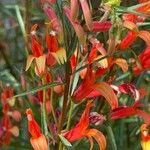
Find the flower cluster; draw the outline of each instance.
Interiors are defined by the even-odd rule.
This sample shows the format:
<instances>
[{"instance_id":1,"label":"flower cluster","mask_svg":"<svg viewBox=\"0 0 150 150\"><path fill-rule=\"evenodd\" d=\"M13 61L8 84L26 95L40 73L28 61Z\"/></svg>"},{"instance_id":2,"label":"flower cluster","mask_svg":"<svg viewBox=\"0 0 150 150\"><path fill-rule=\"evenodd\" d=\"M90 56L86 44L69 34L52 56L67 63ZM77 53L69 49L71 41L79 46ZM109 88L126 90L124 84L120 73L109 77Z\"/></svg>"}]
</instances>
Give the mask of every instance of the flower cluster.
<instances>
[{"instance_id":1,"label":"flower cluster","mask_svg":"<svg viewBox=\"0 0 150 150\"><path fill-rule=\"evenodd\" d=\"M100 150L106 150L107 143L111 143L111 147L117 150L117 145L115 139L116 130L111 128L116 125L116 129L119 125L116 120L120 120L121 124L124 124L123 119L128 122L127 118L132 120L135 117L139 117L138 121L129 121L129 123L135 122L138 128L141 132L141 145L144 150L148 150L150 146L150 136L148 130L150 123L150 115L147 111L146 106L142 99L149 94L147 86L149 80L150 58L150 32L141 26L147 21L150 14L150 4L149 0L139 0L139 4L126 9L124 2L120 0L106 0L94 2L93 0L72 0L68 1L52 0L40 0L40 5L47 20L43 24L36 23L31 26L31 30L28 39L28 52L25 70L27 75L32 79L29 83L25 80L25 76L21 76L21 86L24 92L14 96L14 90L10 87L4 87L1 95L2 113L2 118L0 122L0 145L10 145L12 135L19 137L19 129L15 124L21 120L21 113L13 108L15 101L14 97L26 96L21 98L25 100L21 105L23 111L26 111L28 126L28 130L31 136L30 143L34 150L40 150L57 149L61 150L65 147L80 149L79 145L82 139L87 140L90 144L90 150L95 149L94 140L95 140ZM97 7L94 3L99 4Z\"/></svg>"},{"instance_id":2,"label":"flower cluster","mask_svg":"<svg viewBox=\"0 0 150 150\"><path fill-rule=\"evenodd\" d=\"M21 113L19 111L15 110L13 110L13 107L15 103L15 99L12 98L14 94L13 88L9 87L11 86L6 86L5 88L4 86L3 92L1 94L1 98L2 108L3 116L0 122L0 136L1 140L0 141L0 145L9 145L11 141L12 135L16 137L20 136L19 135L19 130L18 126L14 125L13 126L12 120L15 120L15 122L19 122L21 119Z\"/></svg>"}]
</instances>

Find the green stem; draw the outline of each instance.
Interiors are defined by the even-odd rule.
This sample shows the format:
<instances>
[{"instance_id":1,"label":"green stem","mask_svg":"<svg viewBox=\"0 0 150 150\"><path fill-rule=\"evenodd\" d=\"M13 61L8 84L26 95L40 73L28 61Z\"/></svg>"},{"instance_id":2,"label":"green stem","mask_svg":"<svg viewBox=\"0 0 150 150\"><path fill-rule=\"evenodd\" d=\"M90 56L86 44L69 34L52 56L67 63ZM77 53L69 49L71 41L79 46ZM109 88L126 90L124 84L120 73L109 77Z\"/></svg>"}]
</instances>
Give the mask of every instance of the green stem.
<instances>
[{"instance_id":1,"label":"green stem","mask_svg":"<svg viewBox=\"0 0 150 150\"><path fill-rule=\"evenodd\" d=\"M70 82L70 63L71 62L67 61L66 66L66 72L65 79L66 77L66 82L64 94L63 105L61 114L58 127L58 133L60 134L61 131L63 127L63 125L65 118L66 111L68 99L69 90ZM63 12L62 2L61 1L61 6L60 13L62 20L63 29L64 35L64 42L66 51L68 51L67 35L65 33L65 22ZM57 4L58 8L59 8L58 2Z\"/></svg>"},{"instance_id":2,"label":"green stem","mask_svg":"<svg viewBox=\"0 0 150 150\"><path fill-rule=\"evenodd\" d=\"M25 24L25 33L24 37L25 41L25 45L26 55L28 55L28 50L30 49L29 42L29 38L28 34L30 33L30 19L31 15L30 11L32 6L32 0L26 0L25 3L25 9L26 7L25 12L25 20L24 18L25 22L24 20Z\"/></svg>"},{"instance_id":3,"label":"green stem","mask_svg":"<svg viewBox=\"0 0 150 150\"><path fill-rule=\"evenodd\" d=\"M59 142L59 146L58 150L62 150L62 146L63 146L61 141Z\"/></svg>"},{"instance_id":4,"label":"green stem","mask_svg":"<svg viewBox=\"0 0 150 150\"><path fill-rule=\"evenodd\" d=\"M66 111L68 99L69 88L70 82L70 72L69 74L70 70L69 72L70 68L69 70L70 66L69 62L67 62L66 69L66 82L64 95L63 104L62 110L59 123L58 130L59 135L63 127L63 125L65 118Z\"/></svg>"},{"instance_id":5,"label":"green stem","mask_svg":"<svg viewBox=\"0 0 150 150\"><path fill-rule=\"evenodd\" d=\"M47 124L46 111L46 91L47 90L43 89L43 97L42 110L42 116L43 120L44 132L45 135L48 136L48 131ZM44 86L45 82L45 80L43 77L42 79L42 83Z\"/></svg>"},{"instance_id":6,"label":"green stem","mask_svg":"<svg viewBox=\"0 0 150 150\"><path fill-rule=\"evenodd\" d=\"M71 123L71 118L72 116L74 103L71 101L69 113L67 124L67 125L66 129L69 130Z\"/></svg>"},{"instance_id":7,"label":"green stem","mask_svg":"<svg viewBox=\"0 0 150 150\"><path fill-rule=\"evenodd\" d=\"M51 89L51 97L50 102L52 114L53 117L56 125L58 126L58 122L56 118L56 116L53 106L53 89Z\"/></svg>"}]
</instances>

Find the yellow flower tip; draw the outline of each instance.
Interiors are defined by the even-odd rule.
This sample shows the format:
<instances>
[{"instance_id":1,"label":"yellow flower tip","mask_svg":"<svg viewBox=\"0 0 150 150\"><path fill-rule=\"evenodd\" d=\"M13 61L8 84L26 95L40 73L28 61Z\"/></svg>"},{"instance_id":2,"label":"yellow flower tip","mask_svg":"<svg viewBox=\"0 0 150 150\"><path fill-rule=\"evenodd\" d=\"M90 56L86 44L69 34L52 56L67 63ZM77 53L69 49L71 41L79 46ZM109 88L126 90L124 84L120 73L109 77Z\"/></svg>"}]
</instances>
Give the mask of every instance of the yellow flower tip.
<instances>
[{"instance_id":1,"label":"yellow flower tip","mask_svg":"<svg viewBox=\"0 0 150 150\"><path fill-rule=\"evenodd\" d=\"M146 124L142 124L140 128L141 132L141 138L142 138L141 142L142 150L150 150L150 138L147 127L149 126Z\"/></svg>"},{"instance_id":2,"label":"yellow flower tip","mask_svg":"<svg viewBox=\"0 0 150 150\"><path fill-rule=\"evenodd\" d=\"M43 75L44 71L45 73L46 61L46 55L43 55L37 58L35 58L36 63L35 72L38 76Z\"/></svg>"},{"instance_id":3,"label":"yellow flower tip","mask_svg":"<svg viewBox=\"0 0 150 150\"><path fill-rule=\"evenodd\" d=\"M31 65L31 64L33 61L35 57L33 55L29 55L27 58L27 63L26 64L25 71L27 71Z\"/></svg>"},{"instance_id":4,"label":"yellow flower tip","mask_svg":"<svg viewBox=\"0 0 150 150\"><path fill-rule=\"evenodd\" d=\"M48 150L48 144L44 135L41 134L41 136L37 138L31 138L30 140L31 144L34 149L35 150Z\"/></svg>"},{"instance_id":5,"label":"yellow flower tip","mask_svg":"<svg viewBox=\"0 0 150 150\"><path fill-rule=\"evenodd\" d=\"M150 150L150 141L141 141L142 150Z\"/></svg>"},{"instance_id":6,"label":"yellow flower tip","mask_svg":"<svg viewBox=\"0 0 150 150\"><path fill-rule=\"evenodd\" d=\"M60 47L56 53L52 53L52 54L56 60L60 65L65 63L67 60L66 54L66 50L65 49L61 47L61 49Z\"/></svg>"}]
</instances>

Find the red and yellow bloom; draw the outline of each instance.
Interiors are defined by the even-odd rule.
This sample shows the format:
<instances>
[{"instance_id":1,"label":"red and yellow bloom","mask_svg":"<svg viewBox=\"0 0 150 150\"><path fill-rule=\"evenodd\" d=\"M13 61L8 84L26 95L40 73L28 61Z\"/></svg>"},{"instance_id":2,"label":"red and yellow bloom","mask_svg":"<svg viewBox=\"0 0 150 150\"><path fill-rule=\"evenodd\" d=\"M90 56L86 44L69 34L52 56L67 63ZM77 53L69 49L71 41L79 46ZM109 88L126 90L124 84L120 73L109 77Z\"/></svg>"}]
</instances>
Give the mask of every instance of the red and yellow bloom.
<instances>
[{"instance_id":1,"label":"red and yellow bloom","mask_svg":"<svg viewBox=\"0 0 150 150\"><path fill-rule=\"evenodd\" d=\"M31 144L34 149L35 150L48 150L48 144L46 138L41 132L40 127L35 120L33 116L32 110L30 108L26 110L27 117L28 121L28 130L30 133L32 137L30 140Z\"/></svg>"},{"instance_id":2,"label":"red and yellow bloom","mask_svg":"<svg viewBox=\"0 0 150 150\"><path fill-rule=\"evenodd\" d=\"M82 115L79 122L74 128L69 131L65 133L64 132L64 136L68 141L73 142L80 139L84 137L87 137L89 139L90 143L90 150L92 150L93 146L93 139L91 138L94 138L98 144L100 149L101 150L105 150L106 148L106 140L104 135L103 134L103 133L96 129L88 129L89 123L89 117L90 109L93 105L93 103L92 102L88 102L84 111L82 114Z\"/></svg>"},{"instance_id":3,"label":"red and yellow bloom","mask_svg":"<svg viewBox=\"0 0 150 150\"><path fill-rule=\"evenodd\" d=\"M32 51L32 55L29 55L27 59L26 70L25 68L26 72L29 68L33 60L35 59L35 71L36 75L41 76L44 74L46 65L46 56L43 52L43 48L41 44L39 43L38 38L36 35L37 24L36 24L32 26L31 31L31 43Z\"/></svg>"},{"instance_id":4,"label":"red and yellow bloom","mask_svg":"<svg viewBox=\"0 0 150 150\"><path fill-rule=\"evenodd\" d=\"M141 132L141 145L143 150L149 150L150 148L150 136L148 130L148 125L147 124L143 124L143 126L142 124L140 128Z\"/></svg>"}]
</instances>

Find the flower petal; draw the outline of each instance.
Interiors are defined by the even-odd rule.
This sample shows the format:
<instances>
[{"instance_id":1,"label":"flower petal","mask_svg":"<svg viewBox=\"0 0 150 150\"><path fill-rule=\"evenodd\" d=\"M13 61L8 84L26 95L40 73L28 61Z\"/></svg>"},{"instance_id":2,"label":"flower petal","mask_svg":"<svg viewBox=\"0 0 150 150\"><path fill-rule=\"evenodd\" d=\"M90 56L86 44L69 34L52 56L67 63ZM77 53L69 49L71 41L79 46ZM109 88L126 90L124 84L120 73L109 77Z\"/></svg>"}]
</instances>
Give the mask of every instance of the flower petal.
<instances>
[{"instance_id":1,"label":"flower petal","mask_svg":"<svg viewBox=\"0 0 150 150\"><path fill-rule=\"evenodd\" d=\"M87 0L80 0L80 2L84 16L86 24L89 30L92 31L93 27L92 19L90 9L88 5L88 4Z\"/></svg>"},{"instance_id":2,"label":"flower petal","mask_svg":"<svg viewBox=\"0 0 150 150\"><path fill-rule=\"evenodd\" d=\"M130 30L134 30L132 31L138 32L138 28L136 24L130 21L124 21L123 25L125 25L123 26L129 29Z\"/></svg>"},{"instance_id":3,"label":"flower petal","mask_svg":"<svg viewBox=\"0 0 150 150\"><path fill-rule=\"evenodd\" d=\"M65 14L72 25L73 26L76 33L80 42L82 43L80 44L84 44L86 40L85 32L84 31L82 27L78 21L76 20L74 23L71 19L71 15L70 12L71 12L69 8L68 7L64 7L64 10Z\"/></svg>"},{"instance_id":4,"label":"flower petal","mask_svg":"<svg viewBox=\"0 0 150 150\"><path fill-rule=\"evenodd\" d=\"M61 64L63 64L67 61L66 54L66 50L65 49L61 47L61 49L60 47L56 53L57 56L60 61Z\"/></svg>"},{"instance_id":5,"label":"flower petal","mask_svg":"<svg viewBox=\"0 0 150 150\"><path fill-rule=\"evenodd\" d=\"M150 146L150 140L146 141L141 141L142 150L149 150Z\"/></svg>"},{"instance_id":6,"label":"flower petal","mask_svg":"<svg viewBox=\"0 0 150 150\"><path fill-rule=\"evenodd\" d=\"M44 11L50 20L51 21L52 29L56 31L57 31L58 37L58 39L60 43L63 41L63 32L62 23L61 25L60 21L57 16L53 8L50 7L46 5L44 7Z\"/></svg>"},{"instance_id":7,"label":"flower petal","mask_svg":"<svg viewBox=\"0 0 150 150\"><path fill-rule=\"evenodd\" d=\"M96 141L98 143L99 147L100 150L105 150L106 148L106 139L102 132L98 131L100 130L94 129L89 129L86 134L88 137L93 137Z\"/></svg>"},{"instance_id":8,"label":"flower petal","mask_svg":"<svg viewBox=\"0 0 150 150\"><path fill-rule=\"evenodd\" d=\"M38 58L35 58L36 62L36 68L38 72L38 75L40 75L44 73L46 64L46 55L43 55Z\"/></svg>"},{"instance_id":9,"label":"flower petal","mask_svg":"<svg viewBox=\"0 0 150 150\"><path fill-rule=\"evenodd\" d=\"M16 126L14 126L8 130L16 137L20 136L19 135L19 128Z\"/></svg>"},{"instance_id":10,"label":"flower petal","mask_svg":"<svg viewBox=\"0 0 150 150\"><path fill-rule=\"evenodd\" d=\"M76 21L74 20L76 19L78 15L79 7L78 0L72 0L70 1L71 9L71 17L72 21Z\"/></svg>"},{"instance_id":11,"label":"flower petal","mask_svg":"<svg viewBox=\"0 0 150 150\"><path fill-rule=\"evenodd\" d=\"M150 15L150 3L148 1L147 3L143 3L138 5L139 7L138 6L135 10L138 12L148 15Z\"/></svg>"},{"instance_id":12,"label":"flower petal","mask_svg":"<svg viewBox=\"0 0 150 150\"><path fill-rule=\"evenodd\" d=\"M116 109L111 112L111 119L115 120L118 119L126 117L133 115L137 114L136 113L136 112L133 107L121 106L123 107L120 107Z\"/></svg>"},{"instance_id":13,"label":"flower petal","mask_svg":"<svg viewBox=\"0 0 150 150\"><path fill-rule=\"evenodd\" d=\"M149 46L150 48L150 32L142 30L142 31L139 32L138 36L146 42L147 46Z\"/></svg>"},{"instance_id":14,"label":"flower petal","mask_svg":"<svg viewBox=\"0 0 150 150\"><path fill-rule=\"evenodd\" d=\"M136 112L137 115L143 118L145 123L148 125L150 125L150 115L147 113L141 110L137 109Z\"/></svg>"},{"instance_id":15,"label":"flower petal","mask_svg":"<svg viewBox=\"0 0 150 150\"><path fill-rule=\"evenodd\" d=\"M104 96L106 100L110 105L112 109L114 109L118 107L118 101L117 97L114 92L110 85L104 82L99 82L101 83L96 83L94 86L95 89L100 92L102 96Z\"/></svg>"},{"instance_id":16,"label":"flower petal","mask_svg":"<svg viewBox=\"0 0 150 150\"><path fill-rule=\"evenodd\" d=\"M121 68L124 73L128 71L128 65L126 60L121 58L117 58L114 62L116 64Z\"/></svg>"},{"instance_id":17,"label":"flower petal","mask_svg":"<svg viewBox=\"0 0 150 150\"><path fill-rule=\"evenodd\" d=\"M74 128L69 131L65 133L64 132L64 136L68 141L72 142L80 139L81 138L85 137L86 135L86 129L88 128L89 124L89 117L90 109L93 105L92 101L89 101L87 104L85 109L84 112L83 112L79 122Z\"/></svg>"},{"instance_id":18,"label":"flower petal","mask_svg":"<svg viewBox=\"0 0 150 150\"><path fill-rule=\"evenodd\" d=\"M30 140L32 147L33 145L34 150L48 150L48 145L46 139L44 135L39 136L41 137L35 138L31 138Z\"/></svg>"},{"instance_id":19,"label":"flower petal","mask_svg":"<svg viewBox=\"0 0 150 150\"><path fill-rule=\"evenodd\" d=\"M121 41L120 46L121 49L127 49L136 39L138 35L137 33L133 31L129 31L123 40Z\"/></svg>"},{"instance_id":20,"label":"flower petal","mask_svg":"<svg viewBox=\"0 0 150 150\"><path fill-rule=\"evenodd\" d=\"M134 84L128 83L123 84L118 86L120 92L131 95L132 96L135 98L135 101L138 101L140 97L140 93L139 92L136 88Z\"/></svg>"},{"instance_id":21,"label":"flower petal","mask_svg":"<svg viewBox=\"0 0 150 150\"><path fill-rule=\"evenodd\" d=\"M33 55L29 55L27 58L27 61L25 71L27 71L31 65L31 64L35 57Z\"/></svg>"},{"instance_id":22,"label":"flower petal","mask_svg":"<svg viewBox=\"0 0 150 150\"><path fill-rule=\"evenodd\" d=\"M77 89L77 91L76 89L73 95L74 97L74 101L76 102L80 102L94 90L94 87L93 86L95 81L95 77L94 73L91 68L88 68L85 79L83 80L81 84Z\"/></svg>"},{"instance_id":23,"label":"flower petal","mask_svg":"<svg viewBox=\"0 0 150 150\"><path fill-rule=\"evenodd\" d=\"M90 143L90 150L92 150L94 145L92 137L88 136L88 139Z\"/></svg>"},{"instance_id":24,"label":"flower petal","mask_svg":"<svg viewBox=\"0 0 150 150\"><path fill-rule=\"evenodd\" d=\"M93 21L93 30L91 31L96 32L103 32L107 31L112 27L112 23L109 21L101 22L97 21Z\"/></svg>"}]
</instances>

